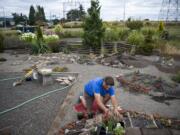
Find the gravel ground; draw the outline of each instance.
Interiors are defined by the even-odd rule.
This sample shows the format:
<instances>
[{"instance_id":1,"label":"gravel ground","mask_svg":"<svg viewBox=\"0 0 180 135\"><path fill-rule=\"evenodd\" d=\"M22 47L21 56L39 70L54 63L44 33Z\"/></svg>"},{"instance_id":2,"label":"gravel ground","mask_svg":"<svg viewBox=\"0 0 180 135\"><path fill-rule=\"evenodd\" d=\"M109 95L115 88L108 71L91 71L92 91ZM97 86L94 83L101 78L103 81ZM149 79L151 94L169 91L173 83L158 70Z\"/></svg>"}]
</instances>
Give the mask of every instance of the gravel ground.
<instances>
[{"instance_id":1,"label":"gravel ground","mask_svg":"<svg viewBox=\"0 0 180 135\"><path fill-rule=\"evenodd\" d=\"M58 128L71 121L76 119L76 114L72 110L73 105L76 103L79 94L83 89L85 83L94 78L98 76L102 76L111 75L115 77L120 74L124 74L132 72L138 70L143 73L154 75L170 81L169 76L172 74L167 74L158 70L155 66L148 66L145 68L135 68L130 70L114 68L109 67L100 65L95 65L89 66L91 65L69 64L61 64L58 66L65 66L69 68L73 72L80 72L78 82L73 86L61 108L61 109L57 110L62 103L63 99L58 97L62 97L60 93L54 94L46 98L33 103L30 105L24 107L20 110L15 110L13 114L7 114L6 119L1 118L2 123L8 122L12 124L15 120L15 117L18 117L20 112L22 114L22 119L23 119L23 115L28 116L26 119L16 122L20 125L25 125L20 128L16 125L16 132L26 135L27 134L39 134L39 135L47 133L48 129L56 114L57 115L49 131L49 134L55 132ZM124 91L118 87L118 83L116 81L116 91L119 104L125 109L132 110L149 113L158 113L164 116L180 118L180 107L179 109L180 100L173 100L167 101L169 104L160 103L153 100L148 96L144 95L132 94L126 91ZM26 68L33 63L28 63L27 58L28 60L28 55L18 55L18 57L14 57L14 55L3 54L3 57L7 57L7 62L2 63L0 66L0 72L21 72L25 68ZM11 66L11 64L17 59L21 61L22 58L26 59L20 64ZM42 125L47 128L40 129L37 125ZM23 127L27 127L27 132L23 132ZM32 124L34 120L36 124ZM30 113L28 109L32 110ZM22 113L22 109L25 113ZM34 112L38 112L37 114ZM55 66L57 65L52 65Z\"/></svg>"},{"instance_id":2,"label":"gravel ground","mask_svg":"<svg viewBox=\"0 0 180 135\"><path fill-rule=\"evenodd\" d=\"M12 131L13 135L43 135L47 134L52 122L54 119L56 115L60 105L61 105L69 90L70 89L64 89L66 90L56 92L41 98L25 105L17 109L0 116L0 128L10 127L11 131ZM56 89L62 88L62 86L61 86L56 83L53 84L55 85L41 87L40 83L34 82L26 82L22 85L15 87L11 86L14 81L15 80L10 80L6 81L0 82L0 112L13 107L25 101L49 91ZM3 78L16 77L20 75L22 73L0 73L1 79Z\"/></svg>"}]
</instances>

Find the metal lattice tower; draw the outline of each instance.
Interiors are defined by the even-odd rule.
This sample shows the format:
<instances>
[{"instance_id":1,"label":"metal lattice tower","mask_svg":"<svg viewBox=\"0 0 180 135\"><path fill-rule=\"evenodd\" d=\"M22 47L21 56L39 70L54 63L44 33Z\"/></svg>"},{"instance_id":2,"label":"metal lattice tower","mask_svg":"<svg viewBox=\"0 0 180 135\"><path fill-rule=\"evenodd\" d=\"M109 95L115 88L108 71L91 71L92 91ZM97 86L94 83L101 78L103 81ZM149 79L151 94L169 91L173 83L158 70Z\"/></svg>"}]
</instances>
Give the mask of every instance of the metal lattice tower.
<instances>
[{"instance_id":1,"label":"metal lattice tower","mask_svg":"<svg viewBox=\"0 0 180 135\"><path fill-rule=\"evenodd\" d=\"M180 21L180 0L163 0L162 3L159 15L159 20L164 21Z\"/></svg>"}]
</instances>

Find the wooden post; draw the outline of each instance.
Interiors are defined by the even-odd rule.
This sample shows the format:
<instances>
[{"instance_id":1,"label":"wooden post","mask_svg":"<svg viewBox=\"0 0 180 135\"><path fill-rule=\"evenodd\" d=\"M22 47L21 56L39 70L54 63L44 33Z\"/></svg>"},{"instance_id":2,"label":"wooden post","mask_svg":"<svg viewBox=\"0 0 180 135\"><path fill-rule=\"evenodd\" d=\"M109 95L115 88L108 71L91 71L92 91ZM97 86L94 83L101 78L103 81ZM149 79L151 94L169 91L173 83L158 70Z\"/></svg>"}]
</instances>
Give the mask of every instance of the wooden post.
<instances>
[{"instance_id":1,"label":"wooden post","mask_svg":"<svg viewBox=\"0 0 180 135\"><path fill-rule=\"evenodd\" d=\"M114 51L113 49L114 53L118 53L117 46L117 42L114 42L113 46L114 48L113 47Z\"/></svg>"}]
</instances>

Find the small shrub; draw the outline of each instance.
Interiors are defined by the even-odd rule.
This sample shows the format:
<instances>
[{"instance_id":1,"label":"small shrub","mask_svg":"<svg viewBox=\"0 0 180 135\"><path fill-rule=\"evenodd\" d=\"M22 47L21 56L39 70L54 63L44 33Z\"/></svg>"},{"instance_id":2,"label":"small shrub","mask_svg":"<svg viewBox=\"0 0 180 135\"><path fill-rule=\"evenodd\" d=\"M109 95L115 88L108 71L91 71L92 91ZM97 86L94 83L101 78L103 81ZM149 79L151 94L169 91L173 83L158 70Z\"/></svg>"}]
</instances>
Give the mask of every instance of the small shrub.
<instances>
[{"instance_id":1,"label":"small shrub","mask_svg":"<svg viewBox=\"0 0 180 135\"><path fill-rule=\"evenodd\" d=\"M55 26L54 30L56 34L59 34L63 32L63 27L59 24Z\"/></svg>"},{"instance_id":2,"label":"small shrub","mask_svg":"<svg viewBox=\"0 0 180 135\"><path fill-rule=\"evenodd\" d=\"M3 52L4 48L4 34L3 36L2 32L0 32L0 52Z\"/></svg>"},{"instance_id":3,"label":"small shrub","mask_svg":"<svg viewBox=\"0 0 180 135\"><path fill-rule=\"evenodd\" d=\"M41 27L39 27L41 26L37 27L36 32L37 42L42 42L44 40L43 37L43 33Z\"/></svg>"},{"instance_id":4,"label":"small shrub","mask_svg":"<svg viewBox=\"0 0 180 135\"><path fill-rule=\"evenodd\" d=\"M134 45L138 45L136 46L141 45L144 43L144 35L143 37L142 33L135 31L134 31L130 33L127 40L128 43Z\"/></svg>"},{"instance_id":5,"label":"small shrub","mask_svg":"<svg viewBox=\"0 0 180 135\"><path fill-rule=\"evenodd\" d=\"M43 35L44 42L48 44L48 43L53 42L57 42L59 39L58 35Z\"/></svg>"},{"instance_id":6,"label":"small shrub","mask_svg":"<svg viewBox=\"0 0 180 135\"><path fill-rule=\"evenodd\" d=\"M70 31L72 30L67 30L65 31L60 35L65 38L69 38L82 37L83 33L83 31L82 30L76 31L72 31L74 30Z\"/></svg>"},{"instance_id":7,"label":"small shrub","mask_svg":"<svg viewBox=\"0 0 180 135\"><path fill-rule=\"evenodd\" d=\"M158 30L159 32L163 32L164 30L164 23L162 21L159 23Z\"/></svg>"},{"instance_id":8,"label":"small shrub","mask_svg":"<svg viewBox=\"0 0 180 135\"><path fill-rule=\"evenodd\" d=\"M48 45L43 42L37 42L32 44L31 45L31 50L33 54L37 54L50 52L48 51L50 50L49 47L47 46Z\"/></svg>"},{"instance_id":9,"label":"small shrub","mask_svg":"<svg viewBox=\"0 0 180 135\"><path fill-rule=\"evenodd\" d=\"M136 48L136 53L144 55L151 55L153 51L153 47L154 48L152 44L143 44L139 46Z\"/></svg>"},{"instance_id":10,"label":"small shrub","mask_svg":"<svg viewBox=\"0 0 180 135\"><path fill-rule=\"evenodd\" d=\"M52 71L55 72L67 72L68 70L68 68L66 67L55 67L55 69L54 67Z\"/></svg>"},{"instance_id":11,"label":"small shrub","mask_svg":"<svg viewBox=\"0 0 180 135\"><path fill-rule=\"evenodd\" d=\"M37 27L36 36L37 37L35 42L34 40L31 47L32 47L32 53L35 54L44 53L49 52L49 48L45 42L44 43L43 35L42 31L40 27Z\"/></svg>"},{"instance_id":12,"label":"small shrub","mask_svg":"<svg viewBox=\"0 0 180 135\"><path fill-rule=\"evenodd\" d=\"M180 83L180 70L177 74L172 77L172 80L178 83Z\"/></svg>"},{"instance_id":13,"label":"small shrub","mask_svg":"<svg viewBox=\"0 0 180 135\"><path fill-rule=\"evenodd\" d=\"M145 42L148 43L153 42L153 34L154 36L156 34L156 30L154 28L150 28L146 27L145 28L141 28L143 29L141 30L145 38Z\"/></svg>"},{"instance_id":14,"label":"small shrub","mask_svg":"<svg viewBox=\"0 0 180 135\"><path fill-rule=\"evenodd\" d=\"M33 33L25 33L20 36L20 40L27 41L25 42L31 43L36 40L36 35Z\"/></svg>"},{"instance_id":15,"label":"small shrub","mask_svg":"<svg viewBox=\"0 0 180 135\"><path fill-rule=\"evenodd\" d=\"M83 22L77 21L73 21L75 22L67 22L63 24L63 28L82 28Z\"/></svg>"},{"instance_id":16,"label":"small shrub","mask_svg":"<svg viewBox=\"0 0 180 135\"><path fill-rule=\"evenodd\" d=\"M48 46L51 52L56 53L60 51L59 44L59 42L57 41L53 41L55 42L50 42L49 41Z\"/></svg>"},{"instance_id":17,"label":"small shrub","mask_svg":"<svg viewBox=\"0 0 180 135\"><path fill-rule=\"evenodd\" d=\"M131 29L132 30L138 30L142 28L143 26L143 22L138 20L134 20L132 21L130 20L126 22L127 27Z\"/></svg>"},{"instance_id":18,"label":"small shrub","mask_svg":"<svg viewBox=\"0 0 180 135\"><path fill-rule=\"evenodd\" d=\"M127 28L123 28L119 29L118 33L119 31L119 37L121 40L125 40L128 36L129 32L129 29Z\"/></svg>"},{"instance_id":19,"label":"small shrub","mask_svg":"<svg viewBox=\"0 0 180 135\"><path fill-rule=\"evenodd\" d=\"M16 30L4 30L3 32L4 36L9 36L7 37L14 36L18 36L19 34L20 33Z\"/></svg>"},{"instance_id":20,"label":"small shrub","mask_svg":"<svg viewBox=\"0 0 180 135\"><path fill-rule=\"evenodd\" d=\"M117 30L109 28L107 28L105 32L104 39L105 42L117 41L119 38L119 34Z\"/></svg>"},{"instance_id":21,"label":"small shrub","mask_svg":"<svg viewBox=\"0 0 180 135\"><path fill-rule=\"evenodd\" d=\"M160 33L160 37L165 40L168 40L169 38L169 32L166 30L165 30Z\"/></svg>"}]
</instances>

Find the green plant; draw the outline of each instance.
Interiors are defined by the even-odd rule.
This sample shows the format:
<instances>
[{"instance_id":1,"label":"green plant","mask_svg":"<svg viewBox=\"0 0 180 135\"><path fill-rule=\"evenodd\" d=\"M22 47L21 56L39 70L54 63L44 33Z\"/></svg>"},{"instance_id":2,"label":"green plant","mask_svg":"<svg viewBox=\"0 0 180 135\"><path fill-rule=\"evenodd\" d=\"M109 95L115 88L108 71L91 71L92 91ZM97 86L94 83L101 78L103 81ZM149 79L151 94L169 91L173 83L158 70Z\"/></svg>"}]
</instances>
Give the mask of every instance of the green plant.
<instances>
[{"instance_id":1,"label":"green plant","mask_svg":"<svg viewBox=\"0 0 180 135\"><path fill-rule=\"evenodd\" d=\"M119 30L118 28L119 38L119 39L124 40L127 38L129 33L129 29L127 28L120 28Z\"/></svg>"},{"instance_id":2,"label":"green plant","mask_svg":"<svg viewBox=\"0 0 180 135\"><path fill-rule=\"evenodd\" d=\"M63 28L82 28L82 26L83 22L79 21L74 21L70 22L67 22L63 24Z\"/></svg>"},{"instance_id":3,"label":"green plant","mask_svg":"<svg viewBox=\"0 0 180 135\"><path fill-rule=\"evenodd\" d=\"M144 37L142 33L137 31L132 31L129 35L127 41L129 44L136 45L136 46L141 45L144 43Z\"/></svg>"},{"instance_id":4,"label":"green plant","mask_svg":"<svg viewBox=\"0 0 180 135\"><path fill-rule=\"evenodd\" d=\"M0 52L3 52L4 48L4 36L0 30Z\"/></svg>"},{"instance_id":5,"label":"green plant","mask_svg":"<svg viewBox=\"0 0 180 135\"><path fill-rule=\"evenodd\" d=\"M83 31L81 30L75 31L77 30L66 30L62 33L62 37L66 38L70 38L73 37L71 38L76 37L82 37L83 33Z\"/></svg>"},{"instance_id":6,"label":"green plant","mask_svg":"<svg viewBox=\"0 0 180 135\"><path fill-rule=\"evenodd\" d=\"M57 42L59 39L58 35L43 35L44 42L48 44L49 43L53 42Z\"/></svg>"},{"instance_id":7,"label":"green plant","mask_svg":"<svg viewBox=\"0 0 180 135\"><path fill-rule=\"evenodd\" d=\"M36 39L36 35L33 33L25 33L20 36L20 40L27 41L25 42L31 43L35 41Z\"/></svg>"},{"instance_id":8,"label":"green plant","mask_svg":"<svg viewBox=\"0 0 180 135\"><path fill-rule=\"evenodd\" d=\"M107 28L105 32L104 39L105 42L117 41L119 39L119 35L117 34L119 34L117 30L111 28Z\"/></svg>"},{"instance_id":9,"label":"green plant","mask_svg":"<svg viewBox=\"0 0 180 135\"><path fill-rule=\"evenodd\" d=\"M114 135L124 135L125 134L125 130L120 124L119 122L116 127L113 131Z\"/></svg>"},{"instance_id":10,"label":"green plant","mask_svg":"<svg viewBox=\"0 0 180 135\"><path fill-rule=\"evenodd\" d=\"M87 46L93 50L94 52L98 51L98 48L100 48L102 43L103 38L105 30L105 28L103 26L102 19L100 17L100 13L101 5L100 7L99 2L98 0L94 1L92 0L91 2L91 6L88 10L88 15L85 17L83 27L84 31L83 38L83 45Z\"/></svg>"},{"instance_id":11,"label":"green plant","mask_svg":"<svg viewBox=\"0 0 180 135\"><path fill-rule=\"evenodd\" d=\"M180 70L177 74L172 77L172 80L178 83L180 83Z\"/></svg>"},{"instance_id":12,"label":"green plant","mask_svg":"<svg viewBox=\"0 0 180 135\"><path fill-rule=\"evenodd\" d=\"M161 20L159 23L158 30L160 32L164 31L164 24Z\"/></svg>"},{"instance_id":13,"label":"green plant","mask_svg":"<svg viewBox=\"0 0 180 135\"><path fill-rule=\"evenodd\" d=\"M139 20L128 20L130 21L126 21L126 23L127 27L131 29L132 30L138 30L142 28L143 26L143 22Z\"/></svg>"},{"instance_id":14,"label":"green plant","mask_svg":"<svg viewBox=\"0 0 180 135\"><path fill-rule=\"evenodd\" d=\"M136 48L136 53L146 55L151 55L153 51L153 47L154 48L152 44L146 44L148 43L144 44L143 44L137 47Z\"/></svg>"},{"instance_id":15,"label":"green plant","mask_svg":"<svg viewBox=\"0 0 180 135\"><path fill-rule=\"evenodd\" d=\"M33 41L31 47L33 55L34 54L45 53L49 51L49 47L47 45L44 41L43 35L42 31L40 27L37 27L36 36L37 37L35 41Z\"/></svg>"},{"instance_id":16,"label":"green plant","mask_svg":"<svg viewBox=\"0 0 180 135\"><path fill-rule=\"evenodd\" d=\"M142 32L145 38L145 42L148 43L153 42L153 34L154 36L156 34L156 30L153 28L145 27L141 29Z\"/></svg>"},{"instance_id":17,"label":"green plant","mask_svg":"<svg viewBox=\"0 0 180 135\"><path fill-rule=\"evenodd\" d=\"M48 44L48 48L49 48L51 52L56 53L60 51L59 44L59 42L57 41L52 41L54 42L49 42Z\"/></svg>"},{"instance_id":18,"label":"green plant","mask_svg":"<svg viewBox=\"0 0 180 135\"><path fill-rule=\"evenodd\" d=\"M59 24L55 26L54 30L56 34L59 34L63 32L63 27Z\"/></svg>"}]
</instances>

